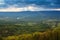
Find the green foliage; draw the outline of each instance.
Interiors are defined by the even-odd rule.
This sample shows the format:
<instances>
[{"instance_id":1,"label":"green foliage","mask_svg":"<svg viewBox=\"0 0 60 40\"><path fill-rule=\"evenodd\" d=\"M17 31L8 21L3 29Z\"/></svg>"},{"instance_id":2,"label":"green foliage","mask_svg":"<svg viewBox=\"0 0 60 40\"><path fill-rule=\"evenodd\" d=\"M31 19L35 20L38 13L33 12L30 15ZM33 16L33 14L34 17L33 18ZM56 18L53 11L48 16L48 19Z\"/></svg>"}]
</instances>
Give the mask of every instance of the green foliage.
<instances>
[{"instance_id":1,"label":"green foliage","mask_svg":"<svg viewBox=\"0 0 60 40\"><path fill-rule=\"evenodd\" d=\"M42 32L47 30L48 29L52 28L47 24L43 23L31 23L27 22L29 23L16 24L6 24L0 25L0 35L4 37L7 36L17 35L21 34L30 33L42 31Z\"/></svg>"},{"instance_id":2,"label":"green foliage","mask_svg":"<svg viewBox=\"0 0 60 40\"><path fill-rule=\"evenodd\" d=\"M9 36L4 38L3 40L60 40L60 32L53 30L52 31L50 30L43 32L37 32L29 34L25 34L14 36Z\"/></svg>"},{"instance_id":3,"label":"green foliage","mask_svg":"<svg viewBox=\"0 0 60 40\"><path fill-rule=\"evenodd\" d=\"M0 24L0 40L60 40L60 23L56 24L58 23L52 22L38 22L40 23L34 22L22 22L24 23L20 23L14 24L16 23L12 24L8 23L9 24L2 24L4 25ZM54 24L54 25L53 26L53 24Z\"/></svg>"}]
</instances>

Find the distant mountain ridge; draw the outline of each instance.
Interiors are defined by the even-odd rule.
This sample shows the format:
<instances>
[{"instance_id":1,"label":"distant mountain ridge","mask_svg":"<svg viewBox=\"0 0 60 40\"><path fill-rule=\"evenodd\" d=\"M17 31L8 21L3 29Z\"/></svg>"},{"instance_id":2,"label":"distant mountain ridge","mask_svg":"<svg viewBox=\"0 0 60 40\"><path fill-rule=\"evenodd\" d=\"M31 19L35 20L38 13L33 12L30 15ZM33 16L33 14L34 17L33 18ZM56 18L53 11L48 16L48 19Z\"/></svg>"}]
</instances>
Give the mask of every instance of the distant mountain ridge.
<instances>
[{"instance_id":1,"label":"distant mountain ridge","mask_svg":"<svg viewBox=\"0 0 60 40\"><path fill-rule=\"evenodd\" d=\"M9 20L13 19L11 20L17 20L30 21L36 21L48 19L60 19L60 12L58 11L26 11L22 12L0 12L0 21L2 18L2 20L6 19L4 20L11 19Z\"/></svg>"}]
</instances>

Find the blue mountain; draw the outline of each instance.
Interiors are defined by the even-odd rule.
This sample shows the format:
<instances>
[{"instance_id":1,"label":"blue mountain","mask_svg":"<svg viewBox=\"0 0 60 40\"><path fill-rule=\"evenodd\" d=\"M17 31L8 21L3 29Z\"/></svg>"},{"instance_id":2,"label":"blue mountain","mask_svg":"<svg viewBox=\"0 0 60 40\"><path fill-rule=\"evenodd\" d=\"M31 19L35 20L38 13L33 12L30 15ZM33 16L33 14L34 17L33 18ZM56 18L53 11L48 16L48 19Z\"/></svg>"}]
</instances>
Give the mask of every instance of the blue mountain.
<instances>
[{"instance_id":1,"label":"blue mountain","mask_svg":"<svg viewBox=\"0 0 60 40\"><path fill-rule=\"evenodd\" d=\"M30 11L25 11L23 12L0 12L0 21L1 19L4 20L8 20L6 19L11 20L17 20L30 21L37 21L49 19L55 19L60 20L60 12L58 11L32 11L34 12Z\"/></svg>"}]
</instances>

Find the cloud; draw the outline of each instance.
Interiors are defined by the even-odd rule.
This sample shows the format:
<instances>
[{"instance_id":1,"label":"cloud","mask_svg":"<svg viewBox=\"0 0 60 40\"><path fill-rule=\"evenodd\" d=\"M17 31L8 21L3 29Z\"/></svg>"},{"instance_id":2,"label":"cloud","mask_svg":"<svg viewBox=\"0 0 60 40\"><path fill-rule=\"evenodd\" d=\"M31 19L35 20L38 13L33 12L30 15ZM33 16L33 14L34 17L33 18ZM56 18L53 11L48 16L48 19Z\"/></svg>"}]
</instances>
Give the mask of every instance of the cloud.
<instances>
[{"instance_id":1,"label":"cloud","mask_svg":"<svg viewBox=\"0 0 60 40\"><path fill-rule=\"evenodd\" d=\"M15 6L9 6L8 8L4 8L0 9L0 12L16 12L27 11L39 11L40 9L44 9L42 7L39 9L39 7L34 7L36 6L28 5L30 6L20 7L19 8Z\"/></svg>"},{"instance_id":2,"label":"cloud","mask_svg":"<svg viewBox=\"0 0 60 40\"><path fill-rule=\"evenodd\" d=\"M28 11L60 11L60 8L53 8L55 9L51 8L52 9L42 7L38 6L40 7L36 6L28 5L30 6L21 7L9 6L8 8L4 8L0 9L0 12L17 12Z\"/></svg>"},{"instance_id":3,"label":"cloud","mask_svg":"<svg viewBox=\"0 0 60 40\"><path fill-rule=\"evenodd\" d=\"M52 8L58 8L56 7L60 8L59 3L60 1L56 0L0 0L0 8L3 7L7 7L8 5L12 6L13 5L19 7L26 6L27 5L34 4L40 6L44 5L44 6L48 8L52 7L50 8L54 7ZM3 5L2 6L2 4L3 4Z\"/></svg>"},{"instance_id":4,"label":"cloud","mask_svg":"<svg viewBox=\"0 0 60 40\"><path fill-rule=\"evenodd\" d=\"M4 1L5 0L0 0L0 5L5 4Z\"/></svg>"},{"instance_id":5,"label":"cloud","mask_svg":"<svg viewBox=\"0 0 60 40\"><path fill-rule=\"evenodd\" d=\"M11 5L17 4L18 6L19 3L26 4L32 4L43 5L50 5L51 3L55 4L60 3L60 1L58 0L4 0L5 3Z\"/></svg>"}]
</instances>

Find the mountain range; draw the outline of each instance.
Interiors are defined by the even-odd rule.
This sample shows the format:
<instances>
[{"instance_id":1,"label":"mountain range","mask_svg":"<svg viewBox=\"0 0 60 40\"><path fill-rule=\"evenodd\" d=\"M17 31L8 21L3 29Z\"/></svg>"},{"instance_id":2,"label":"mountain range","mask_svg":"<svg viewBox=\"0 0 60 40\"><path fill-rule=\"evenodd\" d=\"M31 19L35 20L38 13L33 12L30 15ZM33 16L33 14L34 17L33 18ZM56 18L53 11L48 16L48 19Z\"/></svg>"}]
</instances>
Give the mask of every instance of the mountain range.
<instances>
[{"instance_id":1,"label":"mountain range","mask_svg":"<svg viewBox=\"0 0 60 40\"><path fill-rule=\"evenodd\" d=\"M25 21L37 21L50 19L54 19L59 20L60 18L60 12L58 11L26 11L22 12L0 12L0 20L6 20L10 21L14 20Z\"/></svg>"}]
</instances>

